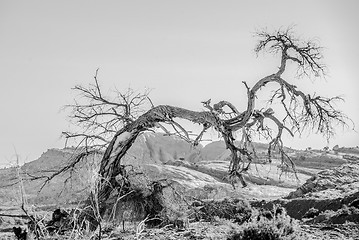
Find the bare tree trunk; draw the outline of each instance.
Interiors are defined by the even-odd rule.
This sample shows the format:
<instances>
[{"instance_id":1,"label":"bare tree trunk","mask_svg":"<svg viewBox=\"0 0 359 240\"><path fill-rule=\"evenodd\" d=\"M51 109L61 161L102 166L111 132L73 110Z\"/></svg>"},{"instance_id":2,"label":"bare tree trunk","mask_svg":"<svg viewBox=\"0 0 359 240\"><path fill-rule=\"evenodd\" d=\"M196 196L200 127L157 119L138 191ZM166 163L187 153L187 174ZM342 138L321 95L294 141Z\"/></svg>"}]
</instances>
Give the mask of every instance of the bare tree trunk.
<instances>
[{"instance_id":1,"label":"bare tree trunk","mask_svg":"<svg viewBox=\"0 0 359 240\"><path fill-rule=\"evenodd\" d=\"M106 201L114 189L119 188L119 185L116 180L116 176L125 174L123 167L121 167L121 161L140 133L151 128L155 127L158 122L172 122L174 118L180 118L204 125L207 127L216 125L217 120L214 114L206 111L198 112L188 110L181 108L165 105L161 105L151 109L133 122L127 125L119 131L117 132L107 148L101 162L99 173L100 180L98 183L98 194L97 196L90 196L89 201L91 203L98 201L98 214L102 217L106 210ZM87 218L91 223L93 229L100 223L96 220L95 213L90 212L85 213L89 216ZM97 197L97 201L93 201L93 197Z\"/></svg>"}]
</instances>

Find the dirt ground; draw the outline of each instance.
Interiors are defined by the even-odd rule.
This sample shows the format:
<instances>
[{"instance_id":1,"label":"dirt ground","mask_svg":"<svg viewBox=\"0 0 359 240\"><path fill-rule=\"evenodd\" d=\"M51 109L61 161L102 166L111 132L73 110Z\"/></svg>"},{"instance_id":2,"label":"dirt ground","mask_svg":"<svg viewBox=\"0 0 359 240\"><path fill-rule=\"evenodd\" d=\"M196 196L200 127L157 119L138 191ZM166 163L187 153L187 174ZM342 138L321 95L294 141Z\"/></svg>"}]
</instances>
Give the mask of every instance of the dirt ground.
<instances>
[{"instance_id":1,"label":"dirt ground","mask_svg":"<svg viewBox=\"0 0 359 240\"><path fill-rule=\"evenodd\" d=\"M123 232L119 231L115 231L111 234L104 236L104 240L116 240L120 239L127 240L135 239L162 240L177 240L181 239L194 240L221 240L226 239L230 236L232 232L238 229L238 225L226 220L221 219L220 221L212 222L197 222L191 223L187 229L155 228L147 228L142 231L137 233L133 231ZM359 239L359 225L301 225L298 234L303 237L300 239L313 240L355 240Z\"/></svg>"},{"instance_id":2,"label":"dirt ground","mask_svg":"<svg viewBox=\"0 0 359 240\"><path fill-rule=\"evenodd\" d=\"M121 225L106 233L102 233L101 240L140 240L178 240L182 239L193 240L221 240L226 239L234 232L239 229L239 225L228 220L222 219L218 219L211 222L206 222L202 221L189 223L188 227L182 228L174 228L171 226L167 226L160 228L149 228L136 223L127 224L124 231ZM298 235L302 235L300 239L313 240L359 240L359 225L351 224L325 225L310 225L300 224L300 229L298 229ZM11 240L16 239L10 228L4 229L4 228L0 230L0 240ZM56 234L44 239L49 240L58 240L73 239L75 238L68 235L56 235ZM76 239L82 240L87 239L95 239L93 235L84 235L81 237L77 236ZM28 240L35 239L34 236L28 238Z\"/></svg>"}]
</instances>

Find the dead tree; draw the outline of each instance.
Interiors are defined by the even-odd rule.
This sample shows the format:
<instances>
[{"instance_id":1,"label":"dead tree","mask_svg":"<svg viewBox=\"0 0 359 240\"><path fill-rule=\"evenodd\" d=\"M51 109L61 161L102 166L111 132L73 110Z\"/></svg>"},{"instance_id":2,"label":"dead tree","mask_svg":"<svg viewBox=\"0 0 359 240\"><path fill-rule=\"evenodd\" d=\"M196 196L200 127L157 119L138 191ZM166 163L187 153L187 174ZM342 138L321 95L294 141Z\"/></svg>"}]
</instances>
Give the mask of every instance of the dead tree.
<instances>
[{"instance_id":1,"label":"dead tree","mask_svg":"<svg viewBox=\"0 0 359 240\"><path fill-rule=\"evenodd\" d=\"M126 176L121 160L139 135L143 132L157 127L163 128L163 123L172 125L178 135L196 145L200 141L205 131L210 128L214 128L222 137L227 147L231 152L231 160L229 168L229 179L239 179L244 187L246 184L241 174L247 171L255 156L254 151L249 151L248 147L251 143L251 134L256 131L268 137L268 160L270 161L274 150L278 151L282 164L295 168L294 164L285 152L282 138L283 130L293 136L297 133L301 133L305 129L309 129L316 133L320 133L329 139L334 134L336 125L347 125L348 118L340 111L335 108L333 101L342 100L339 96L330 98L307 94L303 92L284 78L283 74L287 69L287 64L296 64L298 77L319 77L325 74L325 66L322 62L321 48L314 40L302 41L294 36L291 29L272 32L264 31L256 33L259 40L254 52L266 51L279 56L279 67L274 73L259 79L252 87L243 81L243 85L247 90L247 105L246 109L239 111L234 105L227 101L221 101L212 105L210 100L203 102L206 111L193 111L174 106L164 105L155 106L137 117L132 117L127 110L128 105L121 105L101 99L102 95L96 79L95 93L79 87L76 88L86 94L89 98L98 103L83 107L75 105L75 117L78 122L90 124L89 128L94 126L103 128L103 133L85 137L103 140L107 147L101 162L99 173L101 179L98 184L98 194L90 198L96 198L99 205L99 215L104 214L106 205L102 204L108 199L112 191L120 186L117 180L118 175ZM279 118L271 108L263 109L256 109L257 93L269 84L276 86L268 102L279 101L284 113L284 118ZM196 139L191 139L186 131L175 119L185 119L197 124L202 125L203 129ZM114 118L100 126L93 119L106 114ZM235 131L242 131L242 140L240 145L236 144L234 135ZM265 121L270 121L276 125L274 137ZM115 128L107 129L108 125L114 127L120 119L123 124L121 129L115 131ZM112 140L107 144L106 139L102 134L114 133ZM117 106L125 110L120 116L116 110ZM107 112L100 112L106 106Z\"/></svg>"}]
</instances>

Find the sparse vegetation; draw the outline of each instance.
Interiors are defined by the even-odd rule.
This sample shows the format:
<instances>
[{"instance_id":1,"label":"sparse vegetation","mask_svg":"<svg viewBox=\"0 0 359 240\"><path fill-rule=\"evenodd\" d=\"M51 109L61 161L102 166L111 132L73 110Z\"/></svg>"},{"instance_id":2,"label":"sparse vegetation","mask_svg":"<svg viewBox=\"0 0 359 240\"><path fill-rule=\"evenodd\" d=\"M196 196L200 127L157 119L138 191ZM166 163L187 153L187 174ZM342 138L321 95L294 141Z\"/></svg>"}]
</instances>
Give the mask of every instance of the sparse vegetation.
<instances>
[{"instance_id":1,"label":"sparse vegetation","mask_svg":"<svg viewBox=\"0 0 359 240\"><path fill-rule=\"evenodd\" d=\"M193 203L194 209L195 220L200 221L198 220L212 221L216 218L220 218L224 219L231 220L239 224L246 222L250 218L252 214L252 210L250 206L248 201L236 199L225 199L221 201L205 201L197 202L199 201Z\"/></svg>"},{"instance_id":2,"label":"sparse vegetation","mask_svg":"<svg viewBox=\"0 0 359 240\"><path fill-rule=\"evenodd\" d=\"M299 225L297 221L288 216L284 210L279 214L275 214L276 210L274 208L271 217L261 215L261 212L257 211L252 216L249 221L240 226L240 230L232 233L228 240L274 240L295 239L299 240L302 239L306 239L299 233Z\"/></svg>"}]
</instances>

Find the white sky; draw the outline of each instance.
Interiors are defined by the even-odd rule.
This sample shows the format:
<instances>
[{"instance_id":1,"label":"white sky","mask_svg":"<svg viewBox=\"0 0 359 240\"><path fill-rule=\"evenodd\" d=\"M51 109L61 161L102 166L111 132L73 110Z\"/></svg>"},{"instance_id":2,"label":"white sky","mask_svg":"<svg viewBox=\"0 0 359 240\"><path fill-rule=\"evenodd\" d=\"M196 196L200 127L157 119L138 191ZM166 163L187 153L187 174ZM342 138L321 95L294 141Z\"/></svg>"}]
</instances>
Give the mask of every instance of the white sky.
<instances>
[{"instance_id":1,"label":"white sky","mask_svg":"<svg viewBox=\"0 0 359 240\"><path fill-rule=\"evenodd\" d=\"M61 107L72 102L75 95L71 88L77 84L86 85L91 82L96 69L100 68L99 79L105 90L115 86L119 89L130 87L141 90L147 87L153 89L151 95L155 104L169 104L196 110L202 110L201 101L211 98L213 103L222 100L232 101L240 110L246 106L246 93L242 83L244 79L250 86L261 77L276 71L278 60L270 55L256 57L253 51L256 41L253 34L256 29L265 27L272 29L296 24L295 31L304 38L318 37L325 50L325 62L328 66L330 75L324 80L293 80L297 86L311 93L315 92L325 96L342 95L347 102L337 105L359 126L358 90L359 82L356 72L359 68L359 13L359 2L355 0L291 1L287 0L277 1L129 1L0 1L0 117L0 165L6 165L14 160L15 149L23 161L33 161L49 148L61 148L65 142L60 138L61 132L69 128L65 112L60 111ZM321 148L327 145L324 138L313 135L287 140L286 145L296 148L314 147ZM329 145L359 146L359 133L339 129L338 134Z\"/></svg>"}]
</instances>

